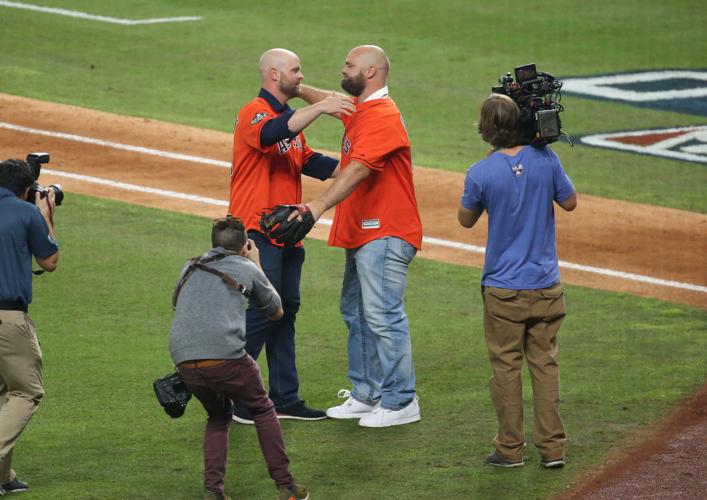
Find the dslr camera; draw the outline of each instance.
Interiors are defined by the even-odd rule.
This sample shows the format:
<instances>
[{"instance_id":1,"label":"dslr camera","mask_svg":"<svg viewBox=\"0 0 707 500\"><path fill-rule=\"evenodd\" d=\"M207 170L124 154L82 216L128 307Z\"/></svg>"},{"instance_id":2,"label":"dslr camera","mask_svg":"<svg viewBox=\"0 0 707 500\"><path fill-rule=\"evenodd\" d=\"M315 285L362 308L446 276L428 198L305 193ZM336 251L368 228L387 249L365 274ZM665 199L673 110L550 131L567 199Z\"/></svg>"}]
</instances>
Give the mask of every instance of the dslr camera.
<instances>
[{"instance_id":1,"label":"dslr camera","mask_svg":"<svg viewBox=\"0 0 707 500\"><path fill-rule=\"evenodd\" d=\"M557 140L562 133L559 113L565 110L560 103L561 95L562 81L547 73L537 71L535 63L522 66L516 67L514 71L515 79L509 72L499 78L500 86L492 86L492 92L509 96L516 102L520 109L521 140L540 147Z\"/></svg>"},{"instance_id":2,"label":"dslr camera","mask_svg":"<svg viewBox=\"0 0 707 500\"><path fill-rule=\"evenodd\" d=\"M42 186L37 182L41 172L41 165L49 162L50 157L48 153L43 152L29 153L26 158L26 161L31 168L35 179L27 194L26 201L30 203L35 204L36 193L40 193L40 198L46 198L51 189L55 194L55 204L58 206L62 204L64 197L64 193L60 184L52 185L45 187Z\"/></svg>"}]
</instances>

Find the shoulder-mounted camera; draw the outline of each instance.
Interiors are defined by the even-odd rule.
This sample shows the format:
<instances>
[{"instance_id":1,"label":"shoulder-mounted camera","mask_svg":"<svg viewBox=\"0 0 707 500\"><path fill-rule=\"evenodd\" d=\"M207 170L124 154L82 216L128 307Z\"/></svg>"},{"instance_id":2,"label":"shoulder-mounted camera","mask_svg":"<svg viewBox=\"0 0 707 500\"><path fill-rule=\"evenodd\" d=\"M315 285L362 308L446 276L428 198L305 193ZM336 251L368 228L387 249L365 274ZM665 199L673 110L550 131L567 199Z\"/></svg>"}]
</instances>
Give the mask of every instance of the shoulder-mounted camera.
<instances>
[{"instance_id":1,"label":"shoulder-mounted camera","mask_svg":"<svg viewBox=\"0 0 707 500\"><path fill-rule=\"evenodd\" d=\"M559 115L564 109L560 103L561 95L562 81L547 73L537 71L536 65L534 63L514 68L515 80L511 73L507 73L499 78L500 85L491 87L492 92L506 95L513 99L520 108L520 116L521 138L522 142L542 146L555 141L563 134Z\"/></svg>"}]
</instances>

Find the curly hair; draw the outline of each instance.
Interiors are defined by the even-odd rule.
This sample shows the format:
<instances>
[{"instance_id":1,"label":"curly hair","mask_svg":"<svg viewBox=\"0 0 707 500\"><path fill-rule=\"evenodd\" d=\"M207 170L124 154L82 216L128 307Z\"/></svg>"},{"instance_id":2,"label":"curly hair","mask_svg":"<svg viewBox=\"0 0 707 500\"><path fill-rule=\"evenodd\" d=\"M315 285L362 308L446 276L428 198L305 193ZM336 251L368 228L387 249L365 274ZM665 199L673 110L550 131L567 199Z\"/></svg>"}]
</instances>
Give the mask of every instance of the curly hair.
<instances>
[{"instance_id":1,"label":"curly hair","mask_svg":"<svg viewBox=\"0 0 707 500\"><path fill-rule=\"evenodd\" d=\"M500 94L491 94L483 102L480 113L480 118L478 124L478 131L481 135L484 141L495 147L508 148L518 146L519 120L520 111L518 106L510 97Z\"/></svg>"},{"instance_id":2,"label":"curly hair","mask_svg":"<svg viewBox=\"0 0 707 500\"><path fill-rule=\"evenodd\" d=\"M213 247L221 247L236 252L240 252L247 240L247 236L244 225L241 219L232 217L230 214L225 218L216 219L213 222L211 238Z\"/></svg>"}]
</instances>

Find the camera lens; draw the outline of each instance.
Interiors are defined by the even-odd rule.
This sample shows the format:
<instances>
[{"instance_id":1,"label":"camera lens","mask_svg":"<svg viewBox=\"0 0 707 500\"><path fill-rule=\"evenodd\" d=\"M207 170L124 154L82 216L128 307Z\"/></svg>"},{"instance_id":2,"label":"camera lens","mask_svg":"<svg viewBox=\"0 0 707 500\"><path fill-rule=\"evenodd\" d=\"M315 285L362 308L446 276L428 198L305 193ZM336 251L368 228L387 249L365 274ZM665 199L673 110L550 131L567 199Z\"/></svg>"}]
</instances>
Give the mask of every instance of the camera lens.
<instances>
[{"instance_id":1,"label":"camera lens","mask_svg":"<svg viewBox=\"0 0 707 500\"><path fill-rule=\"evenodd\" d=\"M63 192L61 184L56 184L58 185L51 185L47 187L51 189L54 191L55 195L55 202L56 206L60 206L63 201L64 197L64 192Z\"/></svg>"}]
</instances>

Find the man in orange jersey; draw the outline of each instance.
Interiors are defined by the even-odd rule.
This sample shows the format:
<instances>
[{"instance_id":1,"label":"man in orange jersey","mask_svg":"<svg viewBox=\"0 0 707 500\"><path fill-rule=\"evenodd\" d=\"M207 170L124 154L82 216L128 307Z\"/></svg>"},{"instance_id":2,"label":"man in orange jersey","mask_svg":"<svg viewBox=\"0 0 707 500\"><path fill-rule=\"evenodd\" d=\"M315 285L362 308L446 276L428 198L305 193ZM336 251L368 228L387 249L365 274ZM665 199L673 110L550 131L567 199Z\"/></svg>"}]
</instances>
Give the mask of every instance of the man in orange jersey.
<instances>
[{"instance_id":1,"label":"man in orange jersey","mask_svg":"<svg viewBox=\"0 0 707 500\"><path fill-rule=\"evenodd\" d=\"M271 240L261 233L258 222L260 211L278 204L297 204L301 202L301 174L325 180L336 175L338 160L313 152L306 143L302 130L322 114L345 116L355 111L351 99L341 94L330 92L315 104L294 111L286 103L297 94L303 77L298 56L287 49L270 49L262 55L259 64L261 88L259 95L240 110L235 127L229 213L243 220L249 236L259 248L261 264L266 275L281 297L284 313L283 319L271 323L257 308L248 309L246 329L247 340L246 351L255 359L265 345L269 372L269 393L279 417L306 420L316 420L326 418L324 411L308 408L299 397L299 384L295 360L295 319L300 303L300 276L305 253L303 246L285 247ZM233 419L242 423L254 423L244 406L237 404Z\"/></svg>"},{"instance_id":2,"label":"man in orange jersey","mask_svg":"<svg viewBox=\"0 0 707 500\"><path fill-rule=\"evenodd\" d=\"M389 61L381 47L366 45L351 49L342 70L342 88L355 97L356 112L351 115L340 114L345 127L338 176L328 188L307 205L316 221L326 209L337 206L328 244L345 248L346 263L341 299L341 312L349 331L348 346L350 390L340 390L340 396L347 398L343 404L326 410L329 417L342 419L357 418L363 427L384 427L420 421L420 411L416 392L409 327L403 304L408 266L421 246L422 230L414 189L409 138L397 106L388 95L387 80ZM302 85L299 96L309 102L321 102L328 93Z\"/></svg>"}]
</instances>

